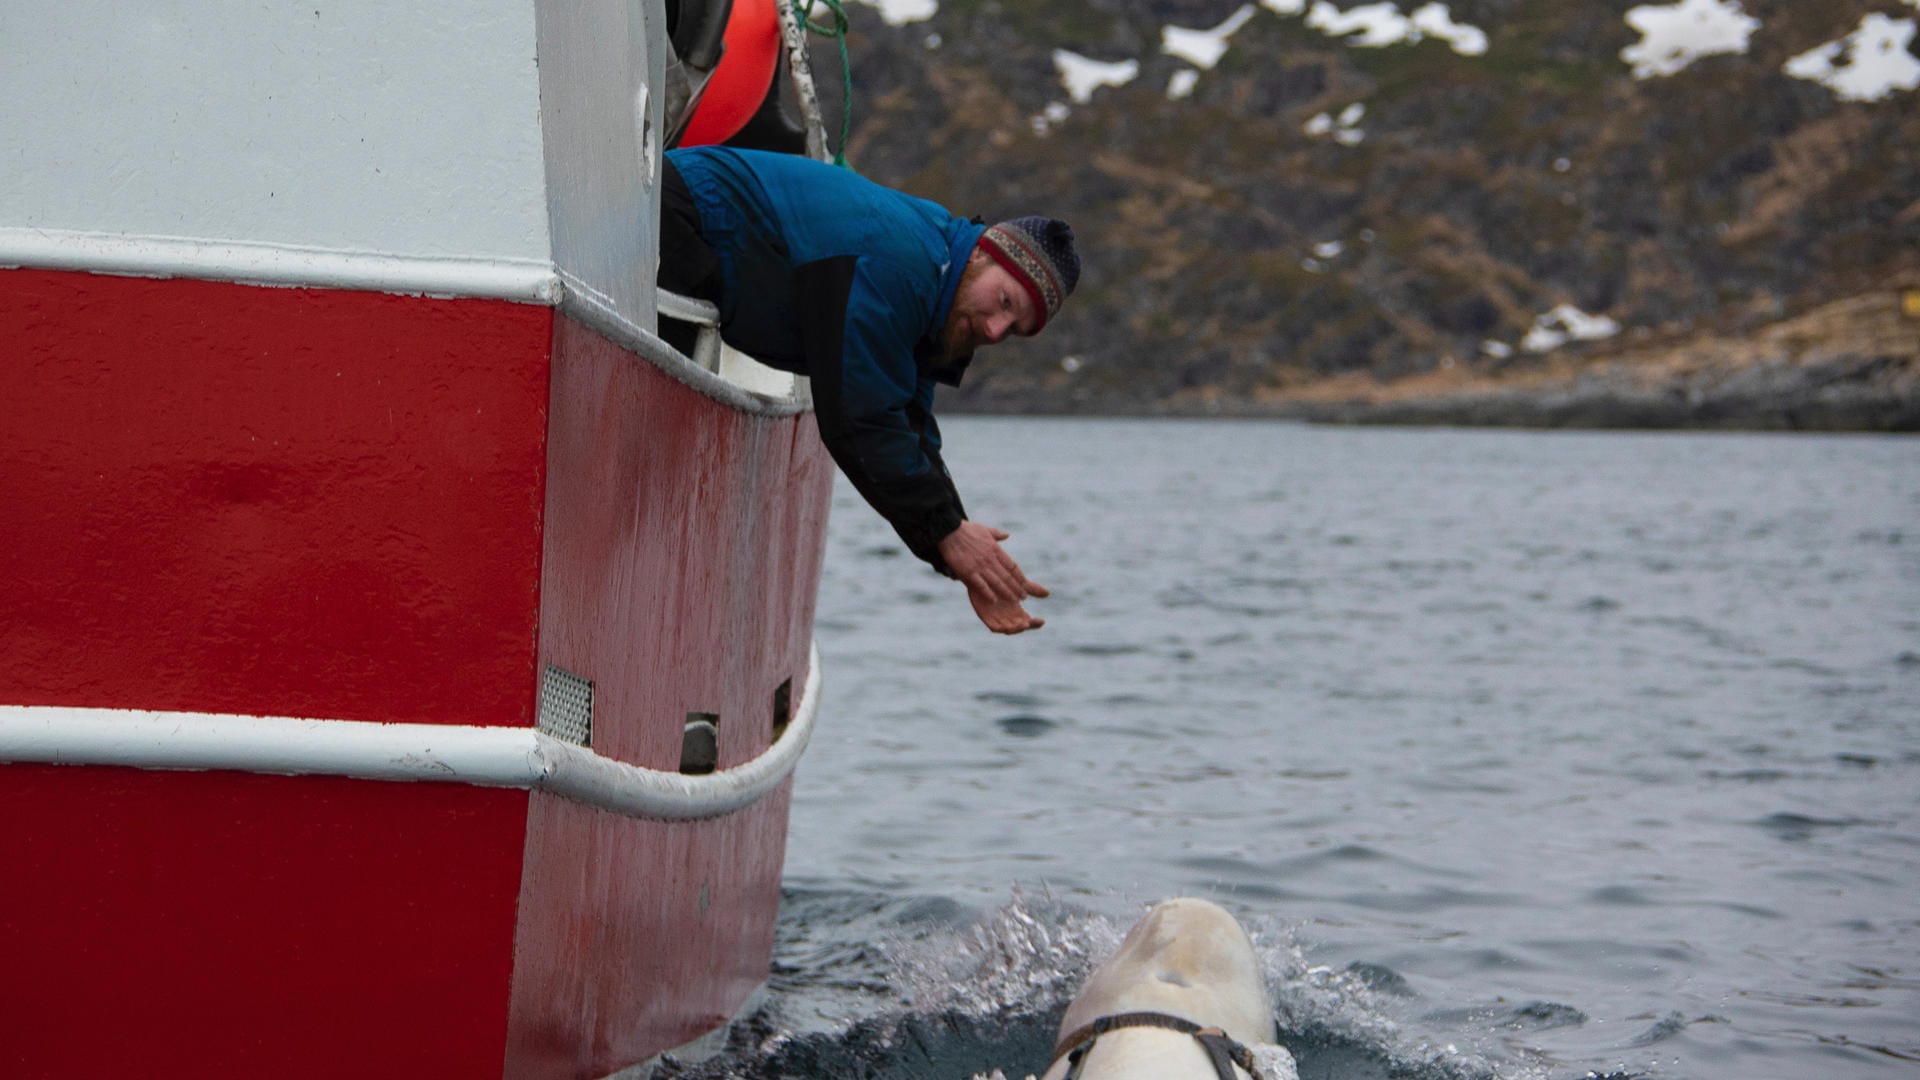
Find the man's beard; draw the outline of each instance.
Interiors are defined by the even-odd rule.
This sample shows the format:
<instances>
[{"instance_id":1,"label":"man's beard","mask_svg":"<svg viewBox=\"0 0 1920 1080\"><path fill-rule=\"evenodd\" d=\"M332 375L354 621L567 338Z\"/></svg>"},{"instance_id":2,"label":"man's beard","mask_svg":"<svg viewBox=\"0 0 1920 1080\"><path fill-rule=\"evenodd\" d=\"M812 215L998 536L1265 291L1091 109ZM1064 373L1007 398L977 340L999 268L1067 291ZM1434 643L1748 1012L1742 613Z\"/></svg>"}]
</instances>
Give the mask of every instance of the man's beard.
<instances>
[{"instance_id":1,"label":"man's beard","mask_svg":"<svg viewBox=\"0 0 1920 1080\"><path fill-rule=\"evenodd\" d=\"M937 366L946 366L971 355L976 347L962 309L962 300L969 294L969 288L987 268L988 259L970 257L964 268L939 339L940 352Z\"/></svg>"}]
</instances>

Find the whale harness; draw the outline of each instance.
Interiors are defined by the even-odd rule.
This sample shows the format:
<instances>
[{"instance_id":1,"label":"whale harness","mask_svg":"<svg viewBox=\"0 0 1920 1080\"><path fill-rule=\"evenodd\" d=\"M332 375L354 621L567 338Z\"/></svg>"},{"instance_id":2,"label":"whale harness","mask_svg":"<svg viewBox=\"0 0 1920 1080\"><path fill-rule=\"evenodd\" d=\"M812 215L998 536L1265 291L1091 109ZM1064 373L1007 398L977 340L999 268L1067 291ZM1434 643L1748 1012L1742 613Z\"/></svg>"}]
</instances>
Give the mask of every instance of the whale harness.
<instances>
[{"instance_id":1,"label":"whale harness","mask_svg":"<svg viewBox=\"0 0 1920 1080\"><path fill-rule=\"evenodd\" d=\"M1160 1027L1192 1036L1202 1046L1220 1080L1238 1080L1233 1068L1236 1064L1255 1080L1264 1080L1249 1049L1217 1027L1205 1027L1181 1017L1153 1011L1136 1011L1102 1017L1075 1030L1060 1040L1053 1058L1054 1063L1065 1057L1070 1066L1063 1080L1078 1080L1082 1061L1099 1036L1118 1029L1133 1027Z\"/></svg>"}]
</instances>

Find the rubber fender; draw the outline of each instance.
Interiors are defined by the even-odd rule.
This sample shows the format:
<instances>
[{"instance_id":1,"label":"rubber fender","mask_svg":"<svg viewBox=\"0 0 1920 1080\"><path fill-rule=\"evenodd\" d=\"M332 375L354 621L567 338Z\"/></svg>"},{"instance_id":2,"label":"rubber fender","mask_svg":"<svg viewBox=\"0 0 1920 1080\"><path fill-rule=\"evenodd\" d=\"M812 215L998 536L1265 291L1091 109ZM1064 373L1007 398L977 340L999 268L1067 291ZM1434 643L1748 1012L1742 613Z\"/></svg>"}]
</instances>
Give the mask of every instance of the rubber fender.
<instances>
[{"instance_id":1,"label":"rubber fender","mask_svg":"<svg viewBox=\"0 0 1920 1080\"><path fill-rule=\"evenodd\" d=\"M724 52L680 141L681 146L709 145L724 142L738 132L755 114L770 90L781 49L776 0L735 0L726 29Z\"/></svg>"}]
</instances>

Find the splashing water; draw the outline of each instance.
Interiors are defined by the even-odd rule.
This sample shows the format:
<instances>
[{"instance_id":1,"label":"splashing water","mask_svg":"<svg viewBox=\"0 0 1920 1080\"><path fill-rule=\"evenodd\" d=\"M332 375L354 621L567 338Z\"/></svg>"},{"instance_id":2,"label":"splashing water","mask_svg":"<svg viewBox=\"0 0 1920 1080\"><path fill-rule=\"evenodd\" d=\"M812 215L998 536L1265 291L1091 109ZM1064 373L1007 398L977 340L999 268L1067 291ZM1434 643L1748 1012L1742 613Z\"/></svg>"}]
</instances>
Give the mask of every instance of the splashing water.
<instances>
[{"instance_id":1,"label":"splashing water","mask_svg":"<svg viewBox=\"0 0 1920 1080\"><path fill-rule=\"evenodd\" d=\"M792 963L779 964L769 1001L729 1029L725 1051L701 1063L664 1059L652 1080L788 1080L799 1077L865 1077L874 1080L931 1080L970 1075L976 1080L1030 1078L1047 1061L1063 1011L1092 971L1117 950L1133 920L1081 910L1043 891L1037 897L1015 886L1008 902L967 922L951 909L919 903L884 911L861 897L808 898L806 916L847 931L848 923L877 918L891 928L864 932L872 947L824 954L804 940L787 942L783 954L791 960L796 945L807 946L808 962L840 969L839 977L797 977ZM1476 1036L1493 1044L1515 1016L1535 1017L1534 1027L1564 1022L1564 1007L1543 1003L1450 1026L1455 1041L1440 1043L1415 1035L1402 1022L1415 998L1399 974L1376 964L1337 969L1310 961L1297 924L1268 918L1248 922L1279 1032L1281 1047L1252 1047L1268 1080L1385 1080L1548 1080L1547 1064L1512 1060L1496 1047L1471 1045ZM820 1023L826 1012L804 1003L823 991L858 994L868 1005L842 1008L842 1020Z\"/></svg>"},{"instance_id":2,"label":"splashing water","mask_svg":"<svg viewBox=\"0 0 1920 1080\"><path fill-rule=\"evenodd\" d=\"M1125 932L1103 916L1072 912L1052 904L1049 896L1036 905L1016 886L1009 902L954 938L929 938L896 942L889 951L896 968L895 978L905 997L921 1010L948 1010L977 1018L1023 1012L1044 1012L1067 1003L1092 969L1116 950Z\"/></svg>"}]
</instances>

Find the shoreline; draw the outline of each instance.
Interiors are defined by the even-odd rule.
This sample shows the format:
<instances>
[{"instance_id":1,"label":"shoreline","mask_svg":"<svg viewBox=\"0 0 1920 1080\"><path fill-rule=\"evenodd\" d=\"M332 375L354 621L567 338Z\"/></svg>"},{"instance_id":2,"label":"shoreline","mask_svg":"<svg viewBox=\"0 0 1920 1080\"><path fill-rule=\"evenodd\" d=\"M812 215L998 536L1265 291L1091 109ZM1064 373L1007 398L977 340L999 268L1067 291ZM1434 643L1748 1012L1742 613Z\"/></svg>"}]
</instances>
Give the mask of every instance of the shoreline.
<instances>
[{"instance_id":1,"label":"shoreline","mask_svg":"<svg viewBox=\"0 0 1920 1080\"><path fill-rule=\"evenodd\" d=\"M1565 351L1511 363L1460 365L1383 382L1361 372L1291 379L1288 384L1235 393L1210 385L1155 400L1128 400L1056 377L1025 387L1001 385L945 406L952 414L1077 415L1274 418L1326 424L1586 429L1920 433L1920 318L1906 312L1900 292L1884 291L1832 302L1745 335L1702 333L1666 343Z\"/></svg>"}]
</instances>

